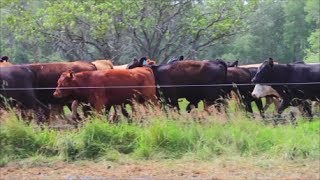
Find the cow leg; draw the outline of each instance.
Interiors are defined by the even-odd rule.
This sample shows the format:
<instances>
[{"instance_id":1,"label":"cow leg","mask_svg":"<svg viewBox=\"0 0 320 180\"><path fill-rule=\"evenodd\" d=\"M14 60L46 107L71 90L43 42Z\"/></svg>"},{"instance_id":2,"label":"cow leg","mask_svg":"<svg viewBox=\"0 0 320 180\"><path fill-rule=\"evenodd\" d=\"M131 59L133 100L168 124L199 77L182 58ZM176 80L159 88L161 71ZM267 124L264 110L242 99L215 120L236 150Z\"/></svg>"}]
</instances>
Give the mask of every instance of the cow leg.
<instances>
[{"instance_id":1,"label":"cow leg","mask_svg":"<svg viewBox=\"0 0 320 180\"><path fill-rule=\"evenodd\" d=\"M257 105L259 111L262 118L265 118L263 106L262 101L259 97L259 99L256 99L254 100L256 105Z\"/></svg>"},{"instance_id":2,"label":"cow leg","mask_svg":"<svg viewBox=\"0 0 320 180\"><path fill-rule=\"evenodd\" d=\"M114 113L112 114L110 114L110 111L106 111L106 113L109 119L111 120L115 119L118 120L120 116L120 115L119 111L120 112L127 118L129 118L129 114L125 107L125 104L121 104L123 105L113 105Z\"/></svg>"},{"instance_id":3,"label":"cow leg","mask_svg":"<svg viewBox=\"0 0 320 180\"><path fill-rule=\"evenodd\" d=\"M112 106L110 105L105 105L105 110L106 120L111 123L114 122L114 118L117 114L117 106L114 106L113 105L114 110L114 115L110 114L111 108Z\"/></svg>"},{"instance_id":4,"label":"cow leg","mask_svg":"<svg viewBox=\"0 0 320 180\"><path fill-rule=\"evenodd\" d=\"M274 119L274 124L276 125L278 124L277 120L281 118L281 115L286 108L289 107L290 103L291 100L287 98L284 98L281 102L279 107L277 111L278 113Z\"/></svg>"},{"instance_id":5,"label":"cow leg","mask_svg":"<svg viewBox=\"0 0 320 180\"><path fill-rule=\"evenodd\" d=\"M221 110L221 106L220 101L219 99L215 100L210 99L206 99L202 102L204 102L204 111L206 111L210 116L212 112L210 111L210 107L213 106L214 106L214 107L220 114Z\"/></svg>"},{"instance_id":6,"label":"cow leg","mask_svg":"<svg viewBox=\"0 0 320 180\"><path fill-rule=\"evenodd\" d=\"M178 111L180 111L180 107L178 101L178 99L174 100L172 103L173 107L176 107Z\"/></svg>"},{"instance_id":7,"label":"cow leg","mask_svg":"<svg viewBox=\"0 0 320 180\"><path fill-rule=\"evenodd\" d=\"M212 111L210 111L210 107L214 107L218 113L221 113L223 110L227 116L227 108L226 110L227 105L227 101L224 99L220 98L216 99L211 98L209 99L204 99L203 101L204 107L204 111L206 111L210 116L212 113Z\"/></svg>"},{"instance_id":8,"label":"cow leg","mask_svg":"<svg viewBox=\"0 0 320 180\"><path fill-rule=\"evenodd\" d=\"M50 116L50 109L48 108L34 107L33 109L36 117L37 123L38 124L40 125L46 122L46 121Z\"/></svg>"},{"instance_id":9,"label":"cow leg","mask_svg":"<svg viewBox=\"0 0 320 180\"><path fill-rule=\"evenodd\" d=\"M243 100L245 104L245 108L246 112L249 112L251 114L248 116L253 117L254 117L253 113L252 104L251 106L251 101L247 100L249 99L245 99Z\"/></svg>"},{"instance_id":10,"label":"cow leg","mask_svg":"<svg viewBox=\"0 0 320 180\"><path fill-rule=\"evenodd\" d=\"M131 106L132 112L131 118L128 119L128 123L132 123L133 121L131 120L137 116L136 111L136 106L135 105L132 101L128 104Z\"/></svg>"},{"instance_id":11,"label":"cow leg","mask_svg":"<svg viewBox=\"0 0 320 180\"><path fill-rule=\"evenodd\" d=\"M278 109L278 113L279 115L282 114L283 111L288 107L289 107L290 103L290 100L286 98L285 99L284 98L280 104L280 105Z\"/></svg>"},{"instance_id":12,"label":"cow leg","mask_svg":"<svg viewBox=\"0 0 320 180\"><path fill-rule=\"evenodd\" d=\"M21 117L22 119L27 121L29 124L31 122L33 118L32 114L30 114L30 110L23 108L22 107L20 111Z\"/></svg>"},{"instance_id":13,"label":"cow leg","mask_svg":"<svg viewBox=\"0 0 320 180\"><path fill-rule=\"evenodd\" d=\"M281 100L279 98L275 97L273 97L273 103L275 107L276 110L278 110L280 106Z\"/></svg>"},{"instance_id":14,"label":"cow leg","mask_svg":"<svg viewBox=\"0 0 320 180\"><path fill-rule=\"evenodd\" d=\"M92 106L88 104L83 104L82 109L84 117L87 118L90 116L92 116Z\"/></svg>"},{"instance_id":15,"label":"cow leg","mask_svg":"<svg viewBox=\"0 0 320 180\"><path fill-rule=\"evenodd\" d=\"M189 114L193 108L198 108L198 103L201 101L199 100L190 100L188 106L187 104L186 110Z\"/></svg>"},{"instance_id":16,"label":"cow leg","mask_svg":"<svg viewBox=\"0 0 320 180\"><path fill-rule=\"evenodd\" d=\"M63 107L63 105L59 104L51 104L50 107L50 123L48 124L51 124L51 121L56 121L57 118L62 120L67 119L69 122L69 120L65 115Z\"/></svg>"},{"instance_id":17,"label":"cow leg","mask_svg":"<svg viewBox=\"0 0 320 180\"><path fill-rule=\"evenodd\" d=\"M93 107L94 107L97 113L101 114L102 112L103 107L104 107L103 103L99 102L95 102L94 104L93 102ZM110 106L109 110L111 108Z\"/></svg>"},{"instance_id":18,"label":"cow leg","mask_svg":"<svg viewBox=\"0 0 320 180\"><path fill-rule=\"evenodd\" d=\"M125 104L122 104L121 107L122 114L127 118L129 118L129 114L125 107Z\"/></svg>"},{"instance_id":19,"label":"cow leg","mask_svg":"<svg viewBox=\"0 0 320 180\"><path fill-rule=\"evenodd\" d=\"M210 109L211 106L213 105L217 111L218 112L220 113L223 112L227 114L227 110L226 108L227 104L226 100L225 100L221 98L214 100L206 100L204 103L204 110L210 114L211 114Z\"/></svg>"},{"instance_id":20,"label":"cow leg","mask_svg":"<svg viewBox=\"0 0 320 180\"><path fill-rule=\"evenodd\" d=\"M253 111L252 106L250 101L245 101L245 106L246 112L248 112L252 114L253 114Z\"/></svg>"},{"instance_id":21,"label":"cow leg","mask_svg":"<svg viewBox=\"0 0 320 180\"><path fill-rule=\"evenodd\" d=\"M79 117L77 111L77 109L79 105L79 101L75 100L74 100L71 105L71 109L72 115L71 116L72 120L73 120L77 121Z\"/></svg>"},{"instance_id":22,"label":"cow leg","mask_svg":"<svg viewBox=\"0 0 320 180\"><path fill-rule=\"evenodd\" d=\"M186 110L189 114L191 112L192 106L195 106L193 104L189 103L186 108Z\"/></svg>"},{"instance_id":23,"label":"cow leg","mask_svg":"<svg viewBox=\"0 0 320 180\"><path fill-rule=\"evenodd\" d=\"M72 120L76 121L77 123L79 119L80 120L81 120L80 116L77 111L78 108L80 103L79 102L78 100L74 100L71 105L71 109L70 107L72 113L72 117L71 115Z\"/></svg>"},{"instance_id":24,"label":"cow leg","mask_svg":"<svg viewBox=\"0 0 320 180\"><path fill-rule=\"evenodd\" d=\"M264 107L263 108L264 111L266 111L270 106L271 105L273 100L272 99L274 98L270 97L266 97L266 103Z\"/></svg>"},{"instance_id":25,"label":"cow leg","mask_svg":"<svg viewBox=\"0 0 320 180\"><path fill-rule=\"evenodd\" d=\"M178 111L180 111L180 108L178 103L178 99L176 98L170 98L169 102L170 100L169 104L174 108L177 108Z\"/></svg>"},{"instance_id":26,"label":"cow leg","mask_svg":"<svg viewBox=\"0 0 320 180\"><path fill-rule=\"evenodd\" d=\"M306 112L310 122L311 121L312 121L313 116L312 111L312 107L310 103L308 101L304 100L302 102L302 107L304 112Z\"/></svg>"}]
</instances>

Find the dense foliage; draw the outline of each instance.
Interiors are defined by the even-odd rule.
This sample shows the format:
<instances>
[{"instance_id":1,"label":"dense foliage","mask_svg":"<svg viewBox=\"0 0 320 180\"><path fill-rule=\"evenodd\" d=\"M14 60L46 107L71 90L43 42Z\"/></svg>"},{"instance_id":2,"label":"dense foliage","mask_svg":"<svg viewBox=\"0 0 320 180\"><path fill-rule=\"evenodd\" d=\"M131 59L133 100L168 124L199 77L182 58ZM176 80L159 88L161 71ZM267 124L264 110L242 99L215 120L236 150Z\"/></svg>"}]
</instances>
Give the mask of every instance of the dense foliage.
<instances>
[{"instance_id":1,"label":"dense foliage","mask_svg":"<svg viewBox=\"0 0 320 180\"><path fill-rule=\"evenodd\" d=\"M2 0L1 5L1 24L0 55L9 55L15 63L70 60L112 59L117 63L129 62L133 57L147 56L162 61L174 56L183 55L187 58L205 59L222 58L229 60L238 59L243 63L259 62L269 56L284 62L305 59L309 62L319 62L319 0L232 0L180 0L176 1L168 0L160 1L128 0L104 1L96 0L78 1L68 0L64 1L52 0L35 1L31 0Z\"/></svg>"}]
</instances>

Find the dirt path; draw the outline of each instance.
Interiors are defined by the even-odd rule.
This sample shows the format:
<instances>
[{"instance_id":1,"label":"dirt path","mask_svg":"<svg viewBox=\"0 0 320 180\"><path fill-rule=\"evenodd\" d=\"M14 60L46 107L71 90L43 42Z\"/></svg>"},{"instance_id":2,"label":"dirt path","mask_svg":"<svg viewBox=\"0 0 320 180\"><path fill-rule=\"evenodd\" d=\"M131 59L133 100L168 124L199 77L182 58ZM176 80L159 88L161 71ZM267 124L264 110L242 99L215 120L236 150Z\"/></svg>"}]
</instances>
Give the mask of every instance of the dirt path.
<instances>
[{"instance_id":1,"label":"dirt path","mask_svg":"<svg viewBox=\"0 0 320 180\"><path fill-rule=\"evenodd\" d=\"M0 179L83 179L87 180L96 179L178 179L300 179L313 180L320 179L320 161L305 162L261 160L252 160L242 159L230 160L222 159L209 162L203 162L191 160L149 161L127 162L100 162L96 163L88 161L81 161L72 163L58 162L47 164L29 165L25 165L17 163L8 165L5 167L0 168Z\"/></svg>"}]
</instances>

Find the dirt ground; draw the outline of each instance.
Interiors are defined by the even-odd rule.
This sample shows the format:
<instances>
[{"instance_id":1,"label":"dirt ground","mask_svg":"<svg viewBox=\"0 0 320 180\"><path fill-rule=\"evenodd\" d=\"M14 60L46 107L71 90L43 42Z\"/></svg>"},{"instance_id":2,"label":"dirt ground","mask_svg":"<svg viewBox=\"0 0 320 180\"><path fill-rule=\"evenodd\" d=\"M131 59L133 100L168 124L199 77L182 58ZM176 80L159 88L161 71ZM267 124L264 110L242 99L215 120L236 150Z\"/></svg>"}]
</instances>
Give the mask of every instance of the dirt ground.
<instances>
[{"instance_id":1,"label":"dirt ground","mask_svg":"<svg viewBox=\"0 0 320 180\"><path fill-rule=\"evenodd\" d=\"M63 162L58 162L43 164L29 165L16 163L12 163L4 167L0 167L0 179L69 179L67 180L80 179L88 180L95 179L155 179L242 179L300 179L313 180L320 179L320 161L302 161L298 162L281 160L282 161L254 159L249 160L247 159L223 159L219 159L206 162L195 160L169 160L153 161L155 160L141 161L111 162L107 161L101 162L83 161L79 161L71 163Z\"/></svg>"}]
</instances>

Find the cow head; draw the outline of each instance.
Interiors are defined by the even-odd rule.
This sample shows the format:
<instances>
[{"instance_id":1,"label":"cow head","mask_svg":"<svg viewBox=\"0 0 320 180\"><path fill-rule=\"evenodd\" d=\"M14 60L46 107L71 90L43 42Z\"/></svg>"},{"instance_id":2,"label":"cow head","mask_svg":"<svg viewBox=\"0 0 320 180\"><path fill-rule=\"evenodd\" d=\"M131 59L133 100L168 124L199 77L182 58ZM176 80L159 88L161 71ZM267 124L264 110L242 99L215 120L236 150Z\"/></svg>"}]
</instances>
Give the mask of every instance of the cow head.
<instances>
[{"instance_id":1,"label":"cow head","mask_svg":"<svg viewBox=\"0 0 320 180\"><path fill-rule=\"evenodd\" d=\"M73 89L69 89L70 87L74 87L75 85L74 81L73 81L75 77L75 73L73 71L69 70L69 71L62 73L57 83L58 85L53 95L58 98L66 97L72 94Z\"/></svg>"},{"instance_id":2,"label":"cow head","mask_svg":"<svg viewBox=\"0 0 320 180\"><path fill-rule=\"evenodd\" d=\"M0 63L1 62L8 62L9 59L8 56L5 56L1 57Z\"/></svg>"},{"instance_id":3,"label":"cow head","mask_svg":"<svg viewBox=\"0 0 320 180\"><path fill-rule=\"evenodd\" d=\"M267 83L269 82L269 78L273 76L274 66L274 62L272 58L268 58L270 59L264 61L258 69L256 74L255 75L252 80L253 83Z\"/></svg>"},{"instance_id":4,"label":"cow head","mask_svg":"<svg viewBox=\"0 0 320 180\"><path fill-rule=\"evenodd\" d=\"M258 84L256 85L255 85L254 89L251 95L255 98L260 98L268 96L273 96L280 97L280 96L275 89L271 88L273 87L266 85L262 85Z\"/></svg>"},{"instance_id":5,"label":"cow head","mask_svg":"<svg viewBox=\"0 0 320 180\"><path fill-rule=\"evenodd\" d=\"M168 60L167 63L167 64L176 62L181 61L185 60L184 59L184 56L181 55L181 57L180 55L178 59L178 57L174 57Z\"/></svg>"},{"instance_id":6,"label":"cow head","mask_svg":"<svg viewBox=\"0 0 320 180\"><path fill-rule=\"evenodd\" d=\"M138 61L135 57L134 60L130 63L128 64L127 69L132 69L138 67L142 67L147 64L147 58L145 57L143 57L139 60Z\"/></svg>"},{"instance_id":7,"label":"cow head","mask_svg":"<svg viewBox=\"0 0 320 180\"><path fill-rule=\"evenodd\" d=\"M237 67L238 65L238 60L237 60L233 62L227 62L228 67Z\"/></svg>"},{"instance_id":8,"label":"cow head","mask_svg":"<svg viewBox=\"0 0 320 180\"><path fill-rule=\"evenodd\" d=\"M154 60L149 59L146 61L146 65L151 65L149 66L153 65L156 65L156 61Z\"/></svg>"}]
</instances>

